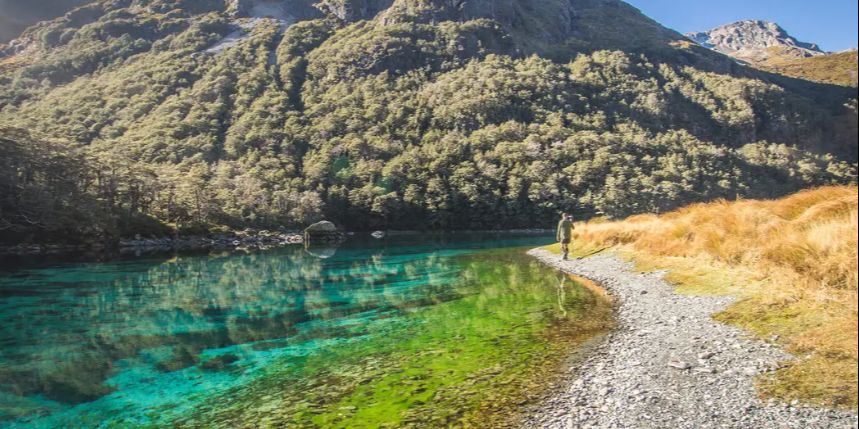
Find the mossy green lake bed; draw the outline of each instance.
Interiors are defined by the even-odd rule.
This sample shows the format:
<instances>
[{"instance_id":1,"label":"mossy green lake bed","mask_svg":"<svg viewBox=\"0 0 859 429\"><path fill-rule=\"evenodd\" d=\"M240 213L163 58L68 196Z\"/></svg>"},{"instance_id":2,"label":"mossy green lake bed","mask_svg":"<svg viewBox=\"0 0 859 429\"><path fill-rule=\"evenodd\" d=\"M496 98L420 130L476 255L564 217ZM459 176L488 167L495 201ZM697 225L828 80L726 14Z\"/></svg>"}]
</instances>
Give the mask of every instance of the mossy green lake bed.
<instances>
[{"instance_id":1,"label":"mossy green lake bed","mask_svg":"<svg viewBox=\"0 0 859 429\"><path fill-rule=\"evenodd\" d=\"M525 249L548 243L547 237L498 235L392 237L381 241L351 241L338 250L290 248L262 251L136 259L104 263L73 263L7 268L0 273L0 428L90 427L95 428L181 427L196 428L277 427L311 428L502 427L515 424L518 414L543 396L551 382L561 376L576 346L610 329L611 305L604 297L525 255Z\"/></svg>"}]
</instances>

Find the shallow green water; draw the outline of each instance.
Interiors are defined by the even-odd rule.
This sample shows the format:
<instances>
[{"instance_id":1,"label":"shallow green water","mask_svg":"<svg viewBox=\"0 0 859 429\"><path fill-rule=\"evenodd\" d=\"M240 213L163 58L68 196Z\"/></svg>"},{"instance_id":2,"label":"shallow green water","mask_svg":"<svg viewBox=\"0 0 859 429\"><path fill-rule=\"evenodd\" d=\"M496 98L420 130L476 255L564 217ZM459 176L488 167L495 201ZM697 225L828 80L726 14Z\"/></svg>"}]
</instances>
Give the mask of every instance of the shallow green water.
<instances>
[{"instance_id":1,"label":"shallow green water","mask_svg":"<svg viewBox=\"0 0 859 429\"><path fill-rule=\"evenodd\" d=\"M335 252L297 248L164 258L144 258L106 263L70 263L28 268L6 266L0 276L0 428L105 427L338 427L349 428L467 426L497 427L509 421L516 410L535 398L573 346L607 328L608 305L593 293L523 255L526 247L547 243L544 237L455 236L451 237L399 237L377 242L351 242Z\"/></svg>"}]
</instances>

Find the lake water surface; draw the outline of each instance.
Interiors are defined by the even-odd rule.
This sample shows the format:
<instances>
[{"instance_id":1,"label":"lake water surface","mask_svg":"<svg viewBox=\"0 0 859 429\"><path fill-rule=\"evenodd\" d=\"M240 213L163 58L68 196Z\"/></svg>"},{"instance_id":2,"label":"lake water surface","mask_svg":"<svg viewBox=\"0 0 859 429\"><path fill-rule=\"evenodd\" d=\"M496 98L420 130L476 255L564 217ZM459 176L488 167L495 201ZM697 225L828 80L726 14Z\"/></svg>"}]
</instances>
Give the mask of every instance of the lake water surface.
<instances>
[{"instance_id":1,"label":"lake water surface","mask_svg":"<svg viewBox=\"0 0 859 429\"><path fill-rule=\"evenodd\" d=\"M374 241L353 240L338 249L284 248L264 251L139 258L110 262L2 266L0 273L0 428L280 427L337 428L424 427L449 426L500 427L510 423L518 411L536 399L575 346L605 330L609 326L610 306L600 295L524 255L527 248L549 243L551 237L498 235L410 236Z\"/></svg>"}]
</instances>

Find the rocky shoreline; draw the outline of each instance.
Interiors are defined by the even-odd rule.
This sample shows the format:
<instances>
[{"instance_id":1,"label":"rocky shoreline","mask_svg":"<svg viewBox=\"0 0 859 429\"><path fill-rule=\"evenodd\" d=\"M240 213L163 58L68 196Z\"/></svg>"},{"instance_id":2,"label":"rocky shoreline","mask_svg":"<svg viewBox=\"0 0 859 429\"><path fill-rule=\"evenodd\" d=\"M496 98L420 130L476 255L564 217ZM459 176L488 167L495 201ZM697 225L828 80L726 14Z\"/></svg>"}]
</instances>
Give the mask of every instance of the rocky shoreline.
<instances>
[{"instance_id":1,"label":"rocky shoreline","mask_svg":"<svg viewBox=\"0 0 859 429\"><path fill-rule=\"evenodd\" d=\"M124 249L161 249L184 250L213 249L227 249L243 247L248 248L257 248L279 246L294 244L302 244L304 240L302 235L298 232L274 232L265 230L259 231L252 231L248 230L232 234L222 234L203 237L195 236L184 238L169 238L145 239L138 237L127 240L120 240L118 244L120 251Z\"/></svg>"},{"instance_id":2,"label":"rocky shoreline","mask_svg":"<svg viewBox=\"0 0 859 429\"><path fill-rule=\"evenodd\" d=\"M104 243L98 242L90 242L78 245L66 244L22 244L11 246L0 246L0 256L22 256L59 255L78 252L98 252L117 251L121 254L178 250L224 250L242 248L255 249L300 244L304 241L302 234L294 231L263 231L246 230L228 234L216 234L205 236L171 237L144 237L139 235L132 238Z\"/></svg>"},{"instance_id":3,"label":"rocky shoreline","mask_svg":"<svg viewBox=\"0 0 859 429\"><path fill-rule=\"evenodd\" d=\"M549 266L599 282L616 300L616 329L590 350L587 357L576 361L569 370L576 375L570 384L562 387L521 422L523 428L749 428L763 429L804 428L857 428L857 413L806 406L798 402L762 401L757 396L753 382L758 375L777 369L785 361L798 358L788 354L776 344L756 339L739 329L713 321L711 315L726 308L734 299L727 297L702 297L677 294L660 272L642 274L634 271L632 265L613 254L604 254L580 260L561 261L558 256L542 249L535 249L528 253Z\"/></svg>"},{"instance_id":4,"label":"rocky shoreline","mask_svg":"<svg viewBox=\"0 0 859 429\"><path fill-rule=\"evenodd\" d=\"M289 230L274 231L249 229L232 233L179 237L144 237L140 235L115 241L100 242L92 241L81 244L42 244L32 243L0 246L0 256L21 256L64 255L73 253L90 252L97 254L101 252L117 252L121 254L128 254L170 251L250 249L262 249L281 246L303 244L305 237L301 231ZM479 230L455 231L459 233L493 233L516 234L547 234L554 231L543 229L518 229L516 230ZM366 232L369 236L379 239L387 237L432 234L426 231L407 231L393 230ZM349 236L355 236L356 232L341 233L341 237L334 241L339 242ZM442 234L451 233L448 231L437 232Z\"/></svg>"}]
</instances>

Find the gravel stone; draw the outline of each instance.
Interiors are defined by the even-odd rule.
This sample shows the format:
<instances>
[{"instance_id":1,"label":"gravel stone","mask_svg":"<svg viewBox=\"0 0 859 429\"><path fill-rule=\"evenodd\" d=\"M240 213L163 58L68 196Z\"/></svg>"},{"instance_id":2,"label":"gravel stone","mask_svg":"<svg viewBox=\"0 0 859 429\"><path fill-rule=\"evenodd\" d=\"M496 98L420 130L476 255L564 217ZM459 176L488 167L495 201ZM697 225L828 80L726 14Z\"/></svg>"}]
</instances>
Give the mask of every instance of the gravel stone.
<instances>
[{"instance_id":1,"label":"gravel stone","mask_svg":"<svg viewBox=\"0 0 859 429\"><path fill-rule=\"evenodd\" d=\"M757 375L780 367L781 363L797 358L780 349L755 338L739 329L716 322L710 316L725 309L734 299L730 297L707 297L679 295L664 278L665 272L636 273L631 264L609 252L581 260L561 261L558 255L536 248L530 254L550 266L599 282L611 295L616 305L616 328L571 365L570 371L575 377L526 417L520 425L524 428L570 429L574 428L687 429L728 428L780 429L789 428L858 428L856 411L831 410L802 405L797 400L787 404L774 400L761 401L758 397L753 384Z\"/></svg>"}]
</instances>

